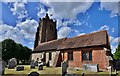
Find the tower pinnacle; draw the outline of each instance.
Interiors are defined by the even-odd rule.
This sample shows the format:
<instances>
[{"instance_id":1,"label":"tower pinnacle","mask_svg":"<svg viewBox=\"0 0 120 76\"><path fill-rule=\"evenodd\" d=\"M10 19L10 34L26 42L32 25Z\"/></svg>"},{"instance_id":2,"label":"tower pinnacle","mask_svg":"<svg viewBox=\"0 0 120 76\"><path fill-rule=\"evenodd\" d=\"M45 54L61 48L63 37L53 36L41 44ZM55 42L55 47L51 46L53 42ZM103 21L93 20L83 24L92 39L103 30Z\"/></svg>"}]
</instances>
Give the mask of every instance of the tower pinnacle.
<instances>
[{"instance_id":1,"label":"tower pinnacle","mask_svg":"<svg viewBox=\"0 0 120 76\"><path fill-rule=\"evenodd\" d=\"M45 18L49 19L48 13L47 12Z\"/></svg>"}]
</instances>

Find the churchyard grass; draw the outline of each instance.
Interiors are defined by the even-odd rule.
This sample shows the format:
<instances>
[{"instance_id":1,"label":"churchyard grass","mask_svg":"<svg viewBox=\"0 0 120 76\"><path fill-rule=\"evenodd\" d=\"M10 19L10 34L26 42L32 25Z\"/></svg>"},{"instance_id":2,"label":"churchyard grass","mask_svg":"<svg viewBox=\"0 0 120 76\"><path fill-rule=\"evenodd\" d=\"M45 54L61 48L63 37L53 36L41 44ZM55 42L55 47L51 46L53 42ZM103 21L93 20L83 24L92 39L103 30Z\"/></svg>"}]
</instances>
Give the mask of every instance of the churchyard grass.
<instances>
[{"instance_id":1,"label":"churchyard grass","mask_svg":"<svg viewBox=\"0 0 120 76\"><path fill-rule=\"evenodd\" d=\"M120 71L118 71L118 76L120 76Z\"/></svg>"},{"instance_id":2,"label":"churchyard grass","mask_svg":"<svg viewBox=\"0 0 120 76\"><path fill-rule=\"evenodd\" d=\"M35 69L30 69L30 65L21 65L24 66L24 70L23 71L16 71L16 68L15 69L8 69L8 68L5 68L5 75L4 76L21 76L20 74L24 74L22 76L27 76L30 72L37 71L39 74L42 74L42 76L46 76L45 74L61 74L61 67L53 68L53 67L47 67L45 66L43 67L43 70L38 70L38 67L36 67ZM109 72L90 72L90 71L84 71L85 74L97 74L97 75L106 74L106 76L110 76L108 75L109 74ZM82 70L77 71L77 70L70 70L70 69L68 71L69 74L82 74L83 72ZM120 71L118 71L118 76L120 75ZM40 76L41 76L41 75Z\"/></svg>"},{"instance_id":3,"label":"churchyard grass","mask_svg":"<svg viewBox=\"0 0 120 76\"><path fill-rule=\"evenodd\" d=\"M47 68L45 65L43 68L43 70L38 70L38 67L37 67L34 69L30 69L30 65L21 65L19 66L24 66L24 70L22 71L16 71L16 67L15 69L11 69L5 68L5 75L3 76L13 76L13 74L23 74L25 75L24 76L28 76L26 75L25 74L28 74L34 71L36 71L40 74L61 74L61 68L60 67L56 68L52 68L52 67ZM22 75L22 76L23 76L23 75Z\"/></svg>"}]
</instances>

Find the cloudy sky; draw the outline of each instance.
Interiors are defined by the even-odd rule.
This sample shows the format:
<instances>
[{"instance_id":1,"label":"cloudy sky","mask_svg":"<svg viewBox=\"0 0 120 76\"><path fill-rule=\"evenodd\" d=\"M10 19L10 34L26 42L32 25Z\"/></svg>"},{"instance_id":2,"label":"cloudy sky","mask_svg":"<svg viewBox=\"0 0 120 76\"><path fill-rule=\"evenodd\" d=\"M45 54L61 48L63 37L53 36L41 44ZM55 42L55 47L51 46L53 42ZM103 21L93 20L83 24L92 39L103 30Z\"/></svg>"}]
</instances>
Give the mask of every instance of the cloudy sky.
<instances>
[{"instance_id":1,"label":"cloudy sky","mask_svg":"<svg viewBox=\"0 0 120 76\"><path fill-rule=\"evenodd\" d=\"M102 30L107 30L110 37L110 42L113 54L115 51L115 49L118 44L120 37L118 34L118 24L119 20L118 19L119 15L118 11L118 1L120 0L114 0L114 2L107 2L103 2L103 0L84 0L84 2L69 2L69 0L65 0L60 2L56 1L55 0L51 2L48 0L42 0L34 1L34 2L31 0L17 0L14 2L9 1L11 0L6 0L2 2L0 2L0 6L3 6L0 8L0 12L2 12L2 14L0 20L0 41L1 41L7 38L10 38L14 40L18 43L20 43L24 45L25 46L27 46L32 49L34 44L34 39L37 26L38 26L39 18L43 18L47 12L50 16L50 18L52 18L55 20L57 20L57 32L59 40L60 38L69 37L67 38L83 35L81 34L86 34L97 31Z\"/></svg>"}]
</instances>

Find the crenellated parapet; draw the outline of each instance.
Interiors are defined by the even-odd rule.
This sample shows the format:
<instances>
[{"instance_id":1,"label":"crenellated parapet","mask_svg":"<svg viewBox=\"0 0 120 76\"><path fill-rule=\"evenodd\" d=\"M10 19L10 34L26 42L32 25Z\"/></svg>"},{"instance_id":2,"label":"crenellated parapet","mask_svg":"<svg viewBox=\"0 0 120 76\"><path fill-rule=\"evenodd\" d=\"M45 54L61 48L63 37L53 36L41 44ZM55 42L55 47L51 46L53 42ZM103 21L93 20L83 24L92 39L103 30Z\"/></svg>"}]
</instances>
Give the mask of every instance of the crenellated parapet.
<instances>
[{"instance_id":1,"label":"crenellated parapet","mask_svg":"<svg viewBox=\"0 0 120 76\"><path fill-rule=\"evenodd\" d=\"M48 14L47 13L45 17L41 19L40 17L39 20L39 26L37 28L36 36L35 37L34 48L35 48L41 43L53 40L57 39L57 34L56 23L57 21L49 18Z\"/></svg>"}]
</instances>

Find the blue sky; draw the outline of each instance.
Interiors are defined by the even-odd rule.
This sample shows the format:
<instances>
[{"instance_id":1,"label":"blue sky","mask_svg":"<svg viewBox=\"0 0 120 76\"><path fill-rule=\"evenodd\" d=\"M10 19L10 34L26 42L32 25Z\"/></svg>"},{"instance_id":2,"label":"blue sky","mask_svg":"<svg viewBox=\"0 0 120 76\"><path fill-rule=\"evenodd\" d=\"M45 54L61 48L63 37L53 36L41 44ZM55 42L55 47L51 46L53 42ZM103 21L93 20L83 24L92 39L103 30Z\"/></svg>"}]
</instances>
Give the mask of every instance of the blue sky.
<instances>
[{"instance_id":1,"label":"blue sky","mask_svg":"<svg viewBox=\"0 0 120 76\"><path fill-rule=\"evenodd\" d=\"M59 38L69 37L69 38L82 35L82 34L86 34L97 31L103 30L107 30L110 37L110 40L112 51L113 54L115 51L115 49L120 41L120 36L118 36L118 16L119 18L118 11L118 6L117 2L94 2L93 0L90 2L46 2L23 2L1 2L2 8L0 11L1 13L2 11L2 18L0 21L0 29L2 29L2 31L0 34L0 41L1 41L7 38L10 38L16 41L17 42L22 44L31 48L33 48L34 42L34 38L37 26L38 26L39 18L43 18L47 12L50 16L51 13L53 15L49 17L51 18L58 21L57 22L58 38L61 39Z\"/></svg>"}]
</instances>

